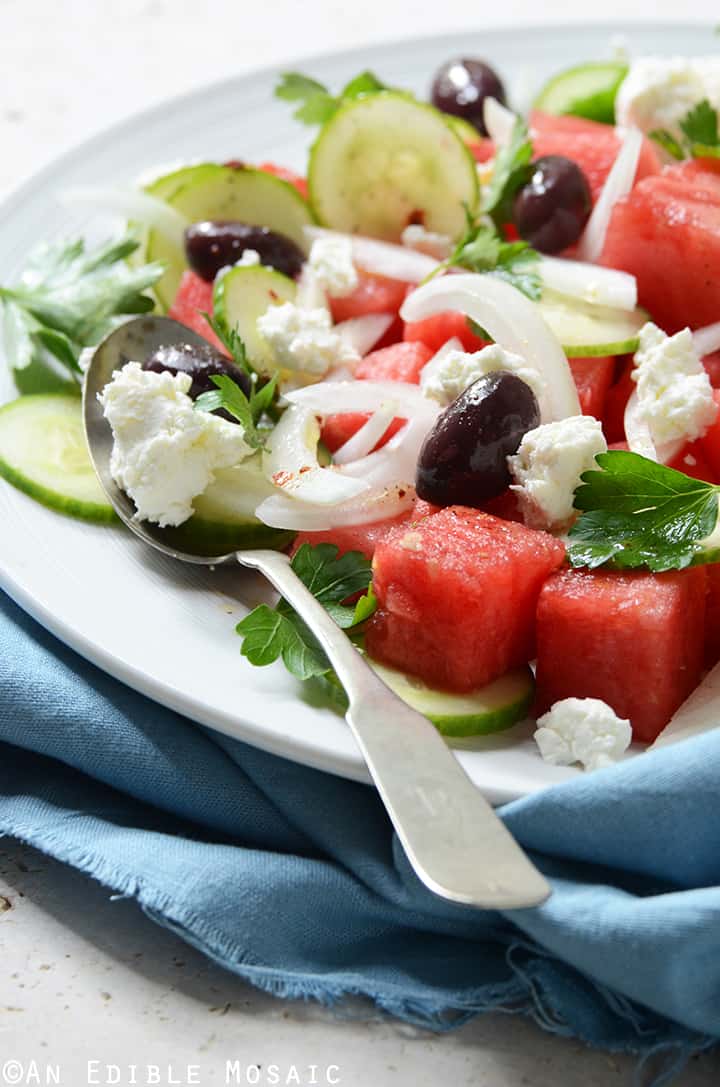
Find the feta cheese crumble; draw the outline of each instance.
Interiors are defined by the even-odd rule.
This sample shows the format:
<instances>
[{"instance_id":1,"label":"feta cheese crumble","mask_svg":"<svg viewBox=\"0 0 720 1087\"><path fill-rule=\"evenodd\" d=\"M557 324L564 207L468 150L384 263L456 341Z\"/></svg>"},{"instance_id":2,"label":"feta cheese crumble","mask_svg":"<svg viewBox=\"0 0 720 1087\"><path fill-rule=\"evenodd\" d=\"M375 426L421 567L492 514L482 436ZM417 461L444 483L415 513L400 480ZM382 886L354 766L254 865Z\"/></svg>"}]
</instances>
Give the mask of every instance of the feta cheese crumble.
<instances>
[{"instance_id":1,"label":"feta cheese crumble","mask_svg":"<svg viewBox=\"0 0 720 1087\"><path fill-rule=\"evenodd\" d=\"M450 254L452 247L450 238L446 235L431 231L419 224L410 224L402 231L401 240L402 245L440 260L446 259Z\"/></svg>"},{"instance_id":2,"label":"feta cheese crumble","mask_svg":"<svg viewBox=\"0 0 720 1087\"><path fill-rule=\"evenodd\" d=\"M628 74L619 88L615 105L617 123L624 127L636 126L647 133L657 129L666 129L678 138L682 134L678 124L692 108L707 98L714 109L720 108L720 57L688 58L643 57L633 61Z\"/></svg>"},{"instance_id":3,"label":"feta cheese crumble","mask_svg":"<svg viewBox=\"0 0 720 1087\"><path fill-rule=\"evenodd\" d=\"M580 485L582 473L596 467L595 457L608 449L599 421L590 416L578 415L541 425L525 434L516 454L508 458L508 465L515 482L511 488L517 493L525 521L529 526L553 530L563 530L574 516L573 499L575 489Z\"/></svg>"},{"instance_id":4,"label":"feta cheese crumble","mask_svg":"<svg viewBox=\"0 0 720 1087\"><path fill-rule=\"evenodd\" d=\"M422 393L427 397L434 400L446 407L479 378L493 371L509 371L525 382L540 399L543 383L538 371L528 365L523 358L504 349L495 343L476 352L467 353L459 349L440 350L436 356L428 362L421 372L420 385Z\"/></svg>"},{"instance_id":5,"label":"feta cheese crumble","mask_svg":"<svg viewBox=\"0 0 720 1087\"><path fill-rule=\"evenodd\" d=\"M193 382L189 374L144 371L138 362L130 362L116 372L99 397L114 437L110 468L113 479L135 502L138 519L157 523L162 527L183 524L193 513L192 502L214 481L214 470L233 466L253 452L245 442L242 427L214 415L195 410L188 392Z\"/></svg>"},{"instance_id":6,"label":"feta cheese crumble","mask_svg":"<svg viewBox=\"0 0 720 1087\"><path fill-rule=\"evenodd\" d=\"M692 333L687 328L669 337L653 323L649 322L641 328L632 379L636 382L639 408L648 426L653 441L658 444L684 439L692 441L702 436L717 416L718 410L709 378L694 347Z\"/></svg>"},{"instance_id":7,"label":"feta cheese crumble","mask_svg":"<svg viewBox=\"0 0 720 1087\"><path fill-rule=\"evenodd\" d=\"M324 375L331 367L339 365L353 365L359 361L359 354L333 329L331 315L326 308L301 308L293 303L289 302L281 305L273 305L257 320L257 329L273 350L278 367L314 375Z\"/></svg>"},{"instance_id":8,"label":"feta cheese crumble","mask_svg":"<svg viewBox=\"0 0 720 1087\"><path fill-rule=\"evenodd\" d=\"M332 297L337 298L347 296L357 287L359 280L353 261L351 238L329 236L322 236L313 241L309 258L309 264L315 276L316 282Z\"/></svg>"},{"instance_id":9,"label":"feta cheese crumble","mask_svg":"<svg viewBox=\"0 0 720 1087\"><path fill-rule=\"evenodd\" d=\"M632 738L630 721L620 718L604 701L593 698L567 698L553 704L550 710L538 719L534 737L543 759L552 765L571 765L578 762L588 771L611 765L618 760L627 749Z\"/></svg>"},{"instance_id":10,"label":"feta cheese crumble","mask_svg":"<svg viewBox=\"0 0 720 1087\"><path fill-rule=\"evenodd\" d=\"M250 248L244 250L240 258L235 265L237 267L253 267L261 264L261 258L258 251Z\"/></svg>"}]
</instances>

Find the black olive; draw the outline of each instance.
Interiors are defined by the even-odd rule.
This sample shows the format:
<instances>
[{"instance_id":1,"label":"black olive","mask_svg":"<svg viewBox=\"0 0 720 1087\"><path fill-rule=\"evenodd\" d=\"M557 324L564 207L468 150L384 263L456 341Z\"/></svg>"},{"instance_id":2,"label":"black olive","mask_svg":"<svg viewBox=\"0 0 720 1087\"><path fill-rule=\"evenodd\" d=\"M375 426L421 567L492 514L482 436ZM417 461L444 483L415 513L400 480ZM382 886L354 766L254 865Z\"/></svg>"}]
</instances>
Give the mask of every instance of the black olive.
<instances>
[{"instance_id":1,"label":"black olive","mask_svg":"<svg viewBox=\"0 0 720 1087\"><path fill-rule=\"evenodd\" d=\"M253 250L258 253L262 264L269 266L289 277L296 278L300 272L306 256L293 240L266 227L229 220L224 220L196 222L185 229L185 252L190 267L202 278L209 282L213 281L220 269L238 262L246 250Z\"/></svg>"}]
</instances>

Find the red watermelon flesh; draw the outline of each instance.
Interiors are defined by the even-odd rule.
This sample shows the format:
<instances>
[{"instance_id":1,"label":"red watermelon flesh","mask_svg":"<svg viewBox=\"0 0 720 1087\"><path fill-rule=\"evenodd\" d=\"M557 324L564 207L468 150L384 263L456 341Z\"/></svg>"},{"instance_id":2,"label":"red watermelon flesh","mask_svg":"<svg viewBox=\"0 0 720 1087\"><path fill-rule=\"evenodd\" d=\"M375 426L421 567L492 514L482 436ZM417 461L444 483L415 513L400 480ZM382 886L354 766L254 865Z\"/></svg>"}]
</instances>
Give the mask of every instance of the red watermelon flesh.
<instances>
[{"instance_id":1,"label":"red watermelon flesh","mask_svg":"<svg viewBox=\"0 0 720 1087\"><path fill-rule=\"evenodd\" d=\"M705 567L707 574L706 614L705 618L705 667L710 668L720 661L720 564L710 564Z\"/></svg>"},{"instance_id":2,"label":"red watermelon flesh","mask_svg":"<svg viewBox=\"0 0 720 1087\"><path fill-rule=\"evenodd\" d=\"M345 526L312 532L300 532L295 539L291 551L293 555L304 542L315 546L322 543L331 543L337 546L341 555L349 551L360 551L368 558L372 559L377 543L386 536L391 529L408 522L412 515L410 511L395 517L363 525Z\"/></svg>"},{"instance_id":3,"label":"red watermelon flesh","mask_svg":"<svg viewBox=\"0 0 720 1087\"><path fill-rule=\"evenodd\" d=\"M615 361L613 357L591 357L589 358L573 358L568 360L580 401L581 410L584 415L590 415L602 420L606 397L615 373Z\"/></svg>"},{"instance_id":4,"label":"red watermelon flesh","mask_svg":"<svg viewBox=\"0 0 720 1087\"><path fill-rule=\"evenodd\" d=\"M713 323L720 313L720 179L715 172L700 169L696 162L689 171L686 164L667 167L661 175L644 179L613 210L600 263L629 272L637 277L640 303L667 332L673 333L687 326L698 328Z\"/></svg>"},{"instance_id":5,"label":"red watermelon flesh","mask_svg":"<svg viewBox=\"0 0 720 1087\"><path fill-rule=\"evenodd\" d=\"M393 530L377 545L373 564L373 583L380 607L367 628L366 643L370 656L418 676L435 687L466 692L483 685L529 659L533 640L535 608L540 589L547 576L564 562L564 545L548 535L465 507L451 507Z\"/></svg>"},{"instance_id":6,"label":"red watermelon flesh","mask_svg":"<svg viewBox=\"0 0 720 1087\"><path fill-rule=\"evenodd\" d=\"M308 188L306 179L289 168L270 162L265 162L256 167L262 171L271 174L293 185L306 201L308 197Z\"/></svg>"},{"instance_id":7,"label":"red watermelon flesh","mask_svg":"<svg viewBox=\"0 0 720 1087\"><path fill-rule=\"evenodd\" d=\"M705 568L660 573L563 570L549 578L541 591L537 612L537 711L542 714L557 701L570 697L595 697L608 703L618 715L631 721L635 739L651 743L701 679L706 582Z\"/></svg>"},{"instance_id":8,"label":"red watermelon flesh","mask_svg":"<svg viewBox=\"0 0 720 1087\"><path fill-rule=\"evenodd\" d=\"M374 274L358 269L359 281L357 287L345 297L328 299L334 322L338 323L351 318L372 314L387 313L396 314L403 302L410 286L405 282Z\"/></svg>"},{"instance_id":9,"label":"red watermelon flesh","mask_svg":"<svg viewBox=\"0 0 720 1087\"><path fill-rule=\"evenodd\" d=\"M549 155L560 155L575 161L582 169L588 181L593 201L597 199L621 146L621 140L613 126L573 116L554 116L534 110L530 116L530 133L533 145L533 158ZM636 181L659 172L661 165L654 147L650 141L645 138L636 175Z\"/></svg>"},{"instance_id":10,"label":"red watermelon flesh","mask_svg":"<svg viewBox=\"0 0 720 1087\"><path fill-rule=\"evenodd\" d=\"M704 357L702 361L705 369L708 374L711 384L715 388L720 388L720 350Z\"/></svg>"},{"instance_id":11,"label":"red watermelon flesh","mask_svg":"<svg viewBox=\"0 0 720 1087\"><path fill-rule=\"evenodd\" d=\"M401 342L373 352L366 356L357 367L355 376L359 379L381 381L398 381L417 384L422 370L434 353L422 343L407 343ZM321 429L321 439L330 451L334 452L353 436L369 418L369 413L337 413L327 417ZM399 418L393 420L375 447L380 448L397 432L405 421Z\"/></svg>"},{"instance_id":12,"label":"red watermelon flesh","mask_svg":"<svg viewBox=\"0 0 720 1087\"><path fill-rule=\"evenodd\" d=\"M627 402L636 385L631 376L634 366L632 356L625 363L624 369L619 379L608 390L605 399L603 418L603 429L606 439L609 443L625 441L624 416Z\"/></svg>"},{"instance_id":13,"label":"red watermelon flesh","mask_svg":"<svg viewBox=\"0 0 720 1087\"><path fill-rule=\"evenodd\" d=\"M720 479L720 413L716 420L703 437L699 441L699 445L703 455L710 466L715 476ZM714 396L715 401L720 408L720 389L714 389Z\"/></svg>"},{"instance_id":14,"label":"red watermelon flesh","mask_svg":"<svg viewBox=\"0 0 720 1087\"><path fill-rule=\"evenodd\" d=\"M213 304L213 284L207 282L190 270L186 270L183 274L174 300L168 315L172 318L192 329L205 338L214 346L225 353L225 350L203 315L204 312L212 314Z\"/></svg>"},{"instance_id":15,"label":"red watermelon flesh","mask_svg":"<svg viewBox=\"0 0 720 1087\"><path fill-rule=\"evenodd\" d=\"M423 320L404 324L403 340L410 342L422 342L431 349L433 354L452 338L458 338L461 342L463 350L471 352L479 350L488 345L471 331L466 318L464 314L452 311L439 313Z\"/></svg>"}]
</instances>

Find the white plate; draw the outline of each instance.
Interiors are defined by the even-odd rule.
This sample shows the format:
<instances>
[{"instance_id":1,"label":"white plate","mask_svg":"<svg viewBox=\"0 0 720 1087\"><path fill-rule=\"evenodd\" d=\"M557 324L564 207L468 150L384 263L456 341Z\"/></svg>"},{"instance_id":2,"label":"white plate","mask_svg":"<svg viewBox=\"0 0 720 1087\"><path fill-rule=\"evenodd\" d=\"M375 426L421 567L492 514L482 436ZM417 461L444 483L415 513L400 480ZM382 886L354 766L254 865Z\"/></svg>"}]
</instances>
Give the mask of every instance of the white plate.
<instances>
[{"instance_id":1,"label":"white plate","mask_svg":"<svg viewBox=\"0 0 720 1087\"><path fill-rule=\"evenodd\" d=\"M0 583L16 601L68 645L128 685L197 721L279 755L358 780L368 780L363 761L344 722L332 709L317 703L279 665L255 670L240 655L234 624L264 594L260 583L238 569L205 570L178 564L148 551L126 531L85 525L51 513L0 480ZM150 169L191 159L270 159L302 169L309 133L291 119L291 109L272 98L277 72L266 71L219 84L175 100L117 126L67 154L20 189L0 210L0 282L11 282L18 273L29 249L40 240L87 229L86 217L79 211L67 212L54 198L65 189L80 184L127 182ZM632 53L697 54L713 50L712 31L705 27L607 26L479 32L355 51L309 60L296 66L335 87L360 70L371 67L389 84L407 86L424 96L432 71L447 57L458 54L486 56L504 75L517 105L525 105L546 77L563 66L609 55L613 36L621 30ZM578 771L548 766L539 758L528 727L521 726L457 753L472 778L495 803L513 799L572 776ZM15 395L8 374L0 366L0 403Z\"/></svg>"}]
</instances>

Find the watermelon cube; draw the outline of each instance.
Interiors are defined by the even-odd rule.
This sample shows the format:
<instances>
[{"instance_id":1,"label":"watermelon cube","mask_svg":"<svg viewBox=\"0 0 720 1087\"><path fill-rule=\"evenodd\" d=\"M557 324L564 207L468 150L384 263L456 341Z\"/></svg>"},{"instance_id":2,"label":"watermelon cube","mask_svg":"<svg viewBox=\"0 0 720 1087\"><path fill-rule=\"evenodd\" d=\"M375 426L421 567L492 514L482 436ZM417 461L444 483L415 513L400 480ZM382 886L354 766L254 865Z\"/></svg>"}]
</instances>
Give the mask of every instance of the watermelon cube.
<instances>
[{"instance_id":1,"label":"watermelon cube","mask_svg":"<svg viewBox=\"0 0 720 1087\"><path fill-rule=\"evenodd\" d=\"M568 360L570 368L578 393L582 413L602 420L606 397L615 373L615 357L591 357L589 358L572 358Z\"/></svg>"},{"instance_id":2,"label":"watermelon cube","mask_svg":"<svg viewBox=\"0 0 720 1087\"><path fill-rule=\"evenodd\" d=\"M588 180L593 200L596 201L620 149L621 141L614 126L569 115L555 116L535 110L530 114L530 133L533 145L533 156L558 155L571 159L579 165ZM636 174L636 181L659 172L661 165L653 144L645 138Z\"/></svg>"},{"instance_id":3,"label":"watermelon cube","mask_svg":"<svg viewBox=\"0 0 720 1087\"><path fill-rule=\"evenodd\" d=\"M385 537L390 530L409 521L413 515L412 510L395 517L360 525L344 526L311 532L300 532L294 540L291 553L294 554L302 544L308 543L314 546L323 543L331 543L337 546L341 555L349 551L360 551L368 558L372 559L377 543Z\"/></svg>"},{"instance_id":4,"label":"watermelon cube","mask_svg":"<svg viewBox=\"0 0 720 1087\"><path fill-rule=\"evenodd\" d=\"M478 688L529 659L532 651L535 611L539 592L546 578L564 562L564 545L547 534L465 507L451 507L393 529L377 546L373 562L373 583L380 607L368 625L365 644L371 657L418 676L432 686L461 692Z\"/></svg>"},{"instance_id":5,"label":"watermelon cube","mask_svg":"<svg viewBox=\"0 0 720 1087\"><path fill-rule=\"evenodd\" d=\"M660 175L644 178L613 210L600 263L629 272L637 277L639 302L667 332L673 333L687 326L697 328L716 322L720 313L720 277L716 274L720 263L720 174L703 166L703 161L667 167Z\"/></svg>"},{"instance_id":6,"label":"watermelon cube","mask_svg":"<svg viewBox=\"0 0 720 1087\"><path fill-rule=\"evenodd\" d=\"M705 619L705 668L711 668L720 661L720 564L714 563L706 566L707 580L706 610Z\"/></svg>"},{"instance_id":7,"label":"watermelon cube","mask_svg":"<svg viewBox=\"0 0 720 1087\"><path fill-rule=\"evenodd\" d=\"M619 716L630 719L635 740L652 742L702 677L706 576L704 567L664 573L564 570L548 578L540 594L537 612L537 712L545 712L557 701L569 697L595 697L608 703Z\"/></svg>"},{"instance_id":8,"label":"watermelon cube","mask_svg":"<svg viewBox=\"0 0 720 1087\"><path fill-rule=\"evenodd\" d=\"M289 168L282 166L272 162L265 162L256 167L260 170L286 181L295 187L302 197L306 200L308 199L308 187L306 179Z\"/></svg>"},{"instance_id":9,"label":"watermelon cube","mask_svg":"<svg viewBox=\"0 0 720 1087\"><path fill-rule=\"evenodd\" d=\"M717 419L698 442L700 448L705 459L711 468L716 477L720 479L720 413ZM715 389L713 394L716 402L720 408L720 389Z\"/></svg>"},{"instance_id":10,"label":"watermelon cube","mask_svg":"<svg viewBox=\"0 0 720 1087\"><path fill-rule=\"evenodd\" d=\"M224 348L204 317L203 313L213 314L213 284L206 281L190 270L186 270L183 274L168 315L206 338L212 345L225 353Z\"/></svg>"},{"instance_id":11,"label":"watermelon cube","mask_svg":"<svg viewBox=\"0 0 720 1087\"><path fill-rule=\"evenodd\" d=\"M329 299L333 320L337 323L351 318L380 313L397 313L405 298L409 288L407 283L394 279L370 273L359 268L358 273L359 283L351 293L344 297Z\"/></svg>"},{"instance_id":12,"label":"watermelon cube","mask_svg":"<svg viewBox=\"0 0 720 1087\"><path fill-rule=\"evenodd\" d=\"M422 343L407 343L401 342L372 352L361 361L354 375L360 379L379 381L398 381L417 384L422 370L434 353ZM369 418L369 413L338 413L327 417L321 429L321 439L330 451L334 452L353 436ZM403 419L397 418L392 421L375 448L380 448L397 432L404 423Z\"/></svg>"},{"instance_id":13,"label":"watermelon cube","mask_svg":"<svg viewBox=\"0 0 720 1087\"><path fill-rule=\"evenodd\" d=\"M608 443L621 442L625 440L624 416L627 403L636 386L631 376L634 368L633 358L629 357L619 378L606 392L603 413L603 431Z\"/></svg>"},{"instance_id":14,"label":"watermelon cube","mask_svg":"<svg viewBox=\"0 0 720 1087\"><path fill-rule=\"evenodd\" d=\"M473 352L481 349L487 344L472 332L464 314L453 311L445 311L416 322L405 323L403 337L405 341L412 342L420 341L426 345L435 353L452 338L460 339L464 351Z\"/></svg>"}]
</instances>

